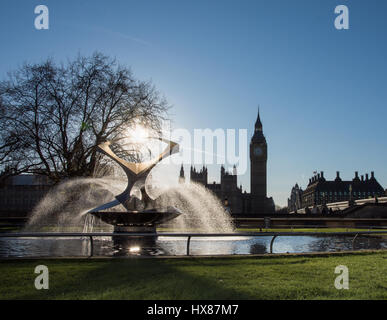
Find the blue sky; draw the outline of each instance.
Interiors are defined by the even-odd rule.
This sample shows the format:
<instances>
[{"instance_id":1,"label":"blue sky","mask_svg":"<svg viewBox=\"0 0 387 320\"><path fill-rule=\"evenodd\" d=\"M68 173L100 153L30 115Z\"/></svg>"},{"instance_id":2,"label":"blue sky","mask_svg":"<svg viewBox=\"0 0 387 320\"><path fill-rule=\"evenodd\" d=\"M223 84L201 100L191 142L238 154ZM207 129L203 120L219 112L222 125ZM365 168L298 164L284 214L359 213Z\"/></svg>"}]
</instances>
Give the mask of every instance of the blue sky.
<instances>
[{"instance_id":1,"label":"blue sky","mask_svg":"<svg viewBox=\"0 0 387 320\"><path fill-rule=\"evenodd\" d=\"M304 187L314 170L324 171L327 178L333 178L338 169L344 179L351 179L355 170L362 174L373 170L382 186L387 188L387 173L386 122L387 116L386 63L387 2L382 0L358 1L334 0L230 1L75 1L33 0L17 1L3 0L1 5L0 34L2 41L0 53L0 79L25 61L36 62L48 57L63 61L79 54L90 54L96 50L115 57L123 64L130 66L138 78L145 80L151 79L172 105L171 116L175 126L192 130L196 128L247 128L251 136L259 103L265 133L269 147L268 176L268 192L278 205L285 205L292 186L297 182ZM34 7L40 4L46 4L50 11L50 29L38 31L34 27ZM334 29L334 8L342 3L349 7L350 30L339 30ZM249 171L238 180L249 190ZM219 170L211 167L210 180L219 179Z\"/></svg>"}]
</instances>

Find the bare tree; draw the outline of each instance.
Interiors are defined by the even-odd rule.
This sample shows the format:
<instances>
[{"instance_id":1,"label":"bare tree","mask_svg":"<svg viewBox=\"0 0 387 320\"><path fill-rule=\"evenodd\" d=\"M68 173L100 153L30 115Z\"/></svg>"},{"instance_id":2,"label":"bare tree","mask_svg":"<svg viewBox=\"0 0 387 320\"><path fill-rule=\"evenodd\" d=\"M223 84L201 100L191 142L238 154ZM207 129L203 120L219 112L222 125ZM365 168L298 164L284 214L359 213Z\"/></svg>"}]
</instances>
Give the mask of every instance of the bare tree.
<instances>
[{"instance_id":1,"label":"bare tree","mask_svg":"<svg viewBox=\"0 0 387 320\"><path fill-rule=\"evenodd\" d=\"M56 182L65 177L92 175L99 161L96 146L103 141L115 139L124 129L137 123L158 131L168 109L168 104L151 83L137 80L129 69L118 64L116 60L105 56L100 53L96 53L89 57L78 56L76 59L60 65L49 59L41 64L26 64L8 75L7 80L0 82L0 165L2 170L12 174L24 172L32 172L47 175Z\"/></svg>"}]
</instances>

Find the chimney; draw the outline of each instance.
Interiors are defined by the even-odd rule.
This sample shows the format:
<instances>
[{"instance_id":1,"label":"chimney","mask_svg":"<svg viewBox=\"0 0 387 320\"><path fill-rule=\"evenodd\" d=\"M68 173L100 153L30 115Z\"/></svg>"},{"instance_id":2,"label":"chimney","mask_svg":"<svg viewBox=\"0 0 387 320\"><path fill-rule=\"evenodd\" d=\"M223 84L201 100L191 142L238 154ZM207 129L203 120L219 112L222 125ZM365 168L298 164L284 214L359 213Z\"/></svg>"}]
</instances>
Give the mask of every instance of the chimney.
<instances>
[{"instance_id":1,"label":"chimney","mask_svg":"<svg viewBox=\"0 0 387 320\"><path fill-rule=\"evenodd\" d=\"M338 170L336 173L336 178L338 178L339 180L340 176L340 172Z\"/></svg>"},{"instance_id":2,"label":"chimney","mask_svg":"<svg viewBox=\"0 0 387 320\"><path fill-rule=\"evenodd\" d=\"M325 172L321 171L321 178L324 178L324 173Z\"/></svg>"},{"instance_id":3,"label":"chimney","mask_svg":"<svg viewBox=\"0 0 387 320\"><path fill-rule=\"evenodd\" d=\"M371 171L371 179L375 179L374 175L374 171Z\"/></svg>"},{"instance_id":4,"label":"chimney","mask_svg":"<svg viewBox=\"0 0 387 320\"><path fill-rule=\"evenodd\" d=\"M361 180L363 183L364 179L364 176L362 174L361 176Z\"/></svg>"},{"instance_id":5,"label":"chimney","mask_svg":"<svg viewBox=\"0 0 387 320\"><path fill-rule=\"evenodd\" d=\"M317 176L317 180L320 180L320 174L318 172Z\"/></svg>"},{"instance_id":6,"label":"chimney","mask_svg":"<svg viewBox=\"0 0 387 320\"><path fill-rule=\"evenodd\" d=\"M358 171L355 171L355 179L359 179L358 175Z\"/></svg>"},{"instance_id":7,"label":"chimney","mask_svg":"<svg viewBox=\"0 0 387 320\"><path fill-rule=\"evenodd\" d=\"M369 176L367 172L366 177L366 181L370 180L369 179Z\"/></svg>"}]
</instances>

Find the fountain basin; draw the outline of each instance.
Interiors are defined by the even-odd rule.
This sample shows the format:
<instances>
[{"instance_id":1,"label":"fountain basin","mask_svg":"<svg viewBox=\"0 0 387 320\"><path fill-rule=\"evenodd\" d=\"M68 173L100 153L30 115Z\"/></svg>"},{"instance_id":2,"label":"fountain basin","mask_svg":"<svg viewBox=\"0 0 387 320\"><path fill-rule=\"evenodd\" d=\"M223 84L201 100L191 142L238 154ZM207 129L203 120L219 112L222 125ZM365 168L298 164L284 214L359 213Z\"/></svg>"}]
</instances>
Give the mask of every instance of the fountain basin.
<instances>
[{"instance_id":1,"label":"fountain basin","mask_svg":"<svg viewBox=\"0 0 387 320\"><path fill-rule=\"evenodd\" d=\"M106 223L114 226L114 233L156 233L156 226L173 219L180 215L181 213L178 209L171 207L164 211L160 211L155 209L140 211L135 211L117 212L111 211L103 212L99 211L95 212L91 212L91 214L100 219ZM138 247L154 247L157 237L131 237L127 238L125 237L113 236L112 239L115 245L115 246L131 248Z\"/></svg>"},{"instance_id":2,"label":"fountain basin","mask_svg":"<svg viewBox=\"0 0 387 320\"><path fill-rule=\"evenodd\" d=\"M103 212L99 211L95 212L89 212L93 215L97 217L107 224L114 225L116 230L120 229L125 230L124 226L125 227L138 227L142 228L155 226L173 219L180 215L182 213L177 209L172 207L167 209L167 211L160 211L155 209L140 211L131 211L123 212L109 211Z\"/></svg>"}]
</instances>

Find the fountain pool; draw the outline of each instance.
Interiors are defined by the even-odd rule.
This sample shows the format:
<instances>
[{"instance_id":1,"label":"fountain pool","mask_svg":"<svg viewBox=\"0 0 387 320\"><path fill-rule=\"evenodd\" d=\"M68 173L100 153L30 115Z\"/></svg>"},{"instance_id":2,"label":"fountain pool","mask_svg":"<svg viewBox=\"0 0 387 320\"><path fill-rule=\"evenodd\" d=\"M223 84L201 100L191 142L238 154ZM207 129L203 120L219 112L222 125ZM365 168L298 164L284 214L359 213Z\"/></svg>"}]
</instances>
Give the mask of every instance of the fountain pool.
<instances>
[{"instance_id":1,"label":"fountain pool","mask_svg":"<svg viewBox=\"0 0 387 320\"><path fill-rule=\"evenodd\" d=\"M0 238L0 258L25 257L35 257L88 256L90 252L89 240L76 238ZM93 242L94 256L182 256L186 255L187 238L183 237L177 238L160 234L155 241L144 241L144 239L135 239L122 245L113 240L112 237L95 237ZM262 254L270 252L270 246L271 236L262 236L258 237L248 236L234 236L230 237L204 237L192 238L190 244L190 255L241 255ZM273 246L273 253L329 252L352 250L352 237L332 236L281 236L276 239ZM356 240L355 250L370 249L387 249L387 238L360 236Z\"/></svg>"}]
</instances>

